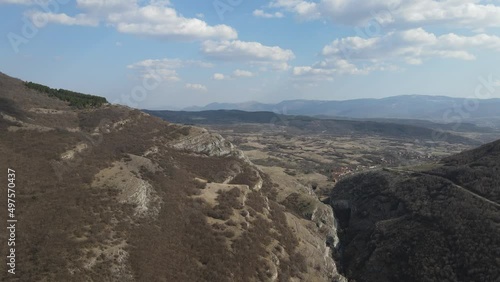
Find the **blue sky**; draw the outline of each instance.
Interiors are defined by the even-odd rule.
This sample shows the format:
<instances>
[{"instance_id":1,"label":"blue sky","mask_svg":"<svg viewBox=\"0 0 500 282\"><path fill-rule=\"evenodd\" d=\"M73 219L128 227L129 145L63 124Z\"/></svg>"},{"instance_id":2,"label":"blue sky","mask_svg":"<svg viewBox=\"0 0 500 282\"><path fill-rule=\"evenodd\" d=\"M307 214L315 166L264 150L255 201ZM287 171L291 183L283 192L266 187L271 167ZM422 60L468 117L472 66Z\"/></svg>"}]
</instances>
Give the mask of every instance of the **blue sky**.
<instances>
[{"instance_id":1,"label":"blue sky","mask_svg":"<svg viewBox=\"0 0 500 282\"><path fill-rule=\"evenodd\" d=\"M22 79L107 97L110 101L140 108L179 108L216 102L242 102L246 101L277 102L290 99L342 100L367 97L374 98L410 94L441 95L461 97L475 97L482 78L493 77L493 85L500 86L500 1L424 0L273 0L269 1L245 0L149 0L38 0L0 0L0 35L0 71ZM497 91L491 91L481 97L500 97L500 87Z\"/></svg>"}]
</instances>

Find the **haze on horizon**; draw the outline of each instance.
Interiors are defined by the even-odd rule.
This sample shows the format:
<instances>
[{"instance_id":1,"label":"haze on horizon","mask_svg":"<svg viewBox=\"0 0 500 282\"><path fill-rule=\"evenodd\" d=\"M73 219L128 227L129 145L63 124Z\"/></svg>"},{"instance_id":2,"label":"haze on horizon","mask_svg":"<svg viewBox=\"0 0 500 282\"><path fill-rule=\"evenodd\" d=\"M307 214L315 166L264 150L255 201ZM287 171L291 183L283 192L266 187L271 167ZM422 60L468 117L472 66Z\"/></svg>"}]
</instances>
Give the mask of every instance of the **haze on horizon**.
<instances>
[{"instance_id":1,"label":"haze on horizon","mask_svg":"<svg viewBox=\"0 0 500 282\"><path fill-rule=\"evenodd\" d=\"M181 108L194 105L201 106L214 102L231 103L254 101L270 103L296 99L341 100L360 98L377 98L407 94L440 95L456 97L475 97L478 86L488 80L488 98L500 98L498 66L500 62L500 1L400 1L287 0L255 1L244 0L236 1L218 0L201 2L192 0L110 1L99 0L49 1L51 5L43 6L32 0L0 0L1 32L5 38L0 43L1 71L21 79L107 97L109 101L140 108Z\"/></svg>"}]
</instances>

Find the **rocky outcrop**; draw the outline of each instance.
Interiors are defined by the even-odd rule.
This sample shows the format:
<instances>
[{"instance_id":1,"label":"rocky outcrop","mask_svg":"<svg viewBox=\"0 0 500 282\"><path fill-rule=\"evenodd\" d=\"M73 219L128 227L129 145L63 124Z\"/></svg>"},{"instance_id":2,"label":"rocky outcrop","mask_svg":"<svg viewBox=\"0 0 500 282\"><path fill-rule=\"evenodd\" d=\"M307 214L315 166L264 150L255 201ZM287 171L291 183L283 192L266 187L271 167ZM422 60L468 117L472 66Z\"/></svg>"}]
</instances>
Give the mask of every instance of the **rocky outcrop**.
<instances>
[{"instance_id":1,"label":"rocky outcrop","mask_svg":"<svg viewBox=\"0 0 500 282\"><path fill-rule=\"evenodd\" d=\"M337 222L335 218L334 213L331 207L327 205L322 203L318 203L317 207L312 214L311 219L317 226L322 234L326 235L326 241L327 245L335 251L338 247L339 241L337 234Z\"/></svg>"},{"instance_id":2,"label":"rocky outcrop","mask_svg":"<svg viewBox=\"0 0 500 282\"><path fill-rule=\"evenodd\" d=\"M303 185L292 179L288 179L280 184L288 186L278 190L278 198L287 198L292 192L296 194L295 203L285 201L287 222L293 233L299 239L298 252L305 256L307 268L303 273L303 279L298 280L294 278L290 281L337 281L342 282L347 281L338 271L333 255L337 251L339 240L337 234L337 223L331 207L321 202L310 188ZM226 140L219 134L211 133L205 129L194 127L190 129L190 134L169 144L174 148L202 155L221 157L235 157L245 162L258 176L258 180L251 186L249 191L259 191L263 186L263 171L255 165L239 150L230 142ZM201 179L196 180L207 186L198 197L207 198L208 202L213 202L217 194L212 189L223 191L236 186L227 184L233 181L242 171L241 167L232 168L233 173L221 184L211 183L207 184L205 180ZM269 268L270 281L276 281L279 277L278 269L282 255L275 253L276 249L281 248L278 241L269 253L269 257L265 258ZM248 211L245 218L235 212L237 216L232 220L233 224L243 222L251 227L251 221L242 219L248 218ZM269 217L269 199L266 198L266 203L263 215ZM225 226L233 232L239 233L234 227ZM246 206L243 200L241 207ZM297 211L301 216L297 216ZM302 211L299 206L304 208Z\"/></svg>"},{"instance_id":3,"label":"rocky outcrop","mask_svg":"<svg viewBox=\"0 0 500 282\"><path fill-rule=\"evenodd\" d=\"M174 141L169 144L172 147L179 150L185 150L200 154L204 154L208 156L226 157L231 156L237 157L241 159L247 160L243 153L235 148L233 144L223 138L220 134L212 133L205 129L196 127L189 128L189 134L185 137Z\"/></svg>"},{"instance_id":4,"label":"rocky outcrop","mask_svg":"<svg viewBox=\"0 0 500 282\"><path fill-rule=\"evenodd\" d=\"M140 170L145 169L151 172L157 172L159 169L151 160L144 157L128 154L126 160L116 162L110 167L99 172L96 176L92 185L95 187L112 187L118 190L120 193L117 198L121 202L131 204L135 207L135 211L134 215L139 218L146 217L151 217L155 218L158 215L161 204L161 200L154 188L149 182L140 177Z\"/></svg>"},{"instance_id":5,"label":"rocky outcrop","mask_svg":"<svg viewBox=\"0 0 500 282\"><path fill-rule=\"evenodd\" d=\"M303 281L324 281L347 282L347 281L339 272L335 261L332 255L332 248L325 244L325 236L320 228L309 220L302 218L290 213L286 213L288 223L294 233L299 238L299 242L298 250L306 257L307 271L307 279Z\"/></svg>"}]
</instances>

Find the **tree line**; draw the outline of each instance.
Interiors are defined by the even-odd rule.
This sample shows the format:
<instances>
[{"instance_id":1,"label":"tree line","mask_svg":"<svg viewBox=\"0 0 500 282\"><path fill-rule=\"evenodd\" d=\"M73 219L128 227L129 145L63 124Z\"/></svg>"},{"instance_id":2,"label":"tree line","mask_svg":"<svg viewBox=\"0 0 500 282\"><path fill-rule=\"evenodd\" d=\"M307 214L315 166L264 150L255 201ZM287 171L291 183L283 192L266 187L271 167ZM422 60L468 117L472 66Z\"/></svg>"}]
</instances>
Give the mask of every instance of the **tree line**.
<instances>
[{"instance_id":1,"label":"tree line","mask_svg":"<svg viewBox=\"0 0 500 282\"><path fill-rule=\"evenodd\" d=\"M87 108L99 107L105 103L109 103L106 98L92 95L85 94L68 90L62 89L54 89L47 86L31 82L25 82L25 86L29 88L49 95L49 97L54 97L64 101L69 102L70 107L80 108L78 109Z\"/></svg>"}]
</instances>

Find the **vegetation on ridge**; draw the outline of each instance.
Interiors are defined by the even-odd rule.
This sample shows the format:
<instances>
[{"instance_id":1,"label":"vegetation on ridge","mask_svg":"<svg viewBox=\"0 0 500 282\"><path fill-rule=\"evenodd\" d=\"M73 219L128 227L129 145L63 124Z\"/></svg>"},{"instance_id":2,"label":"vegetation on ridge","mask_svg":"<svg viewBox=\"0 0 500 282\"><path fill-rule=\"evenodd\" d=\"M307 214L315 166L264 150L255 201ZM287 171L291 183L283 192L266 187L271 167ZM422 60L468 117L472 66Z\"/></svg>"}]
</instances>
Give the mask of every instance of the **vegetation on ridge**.
<instances>
[{"instance_id":1,"label":"vegetation on ridge","mask_svg":"<svg viewBox=\"0 0 500 282\"><path fill-rule=\"evenodd\" d=\"M24 82L25 86L31 89L48 94L51 97L55 97L61 100L68 102L70 106L77 108L99 107L105 103L109 103L106 98L92 95L85 94L68 90L62 89L54 89L44 85L31 82Z\"/></svg>"}]
</instances>

